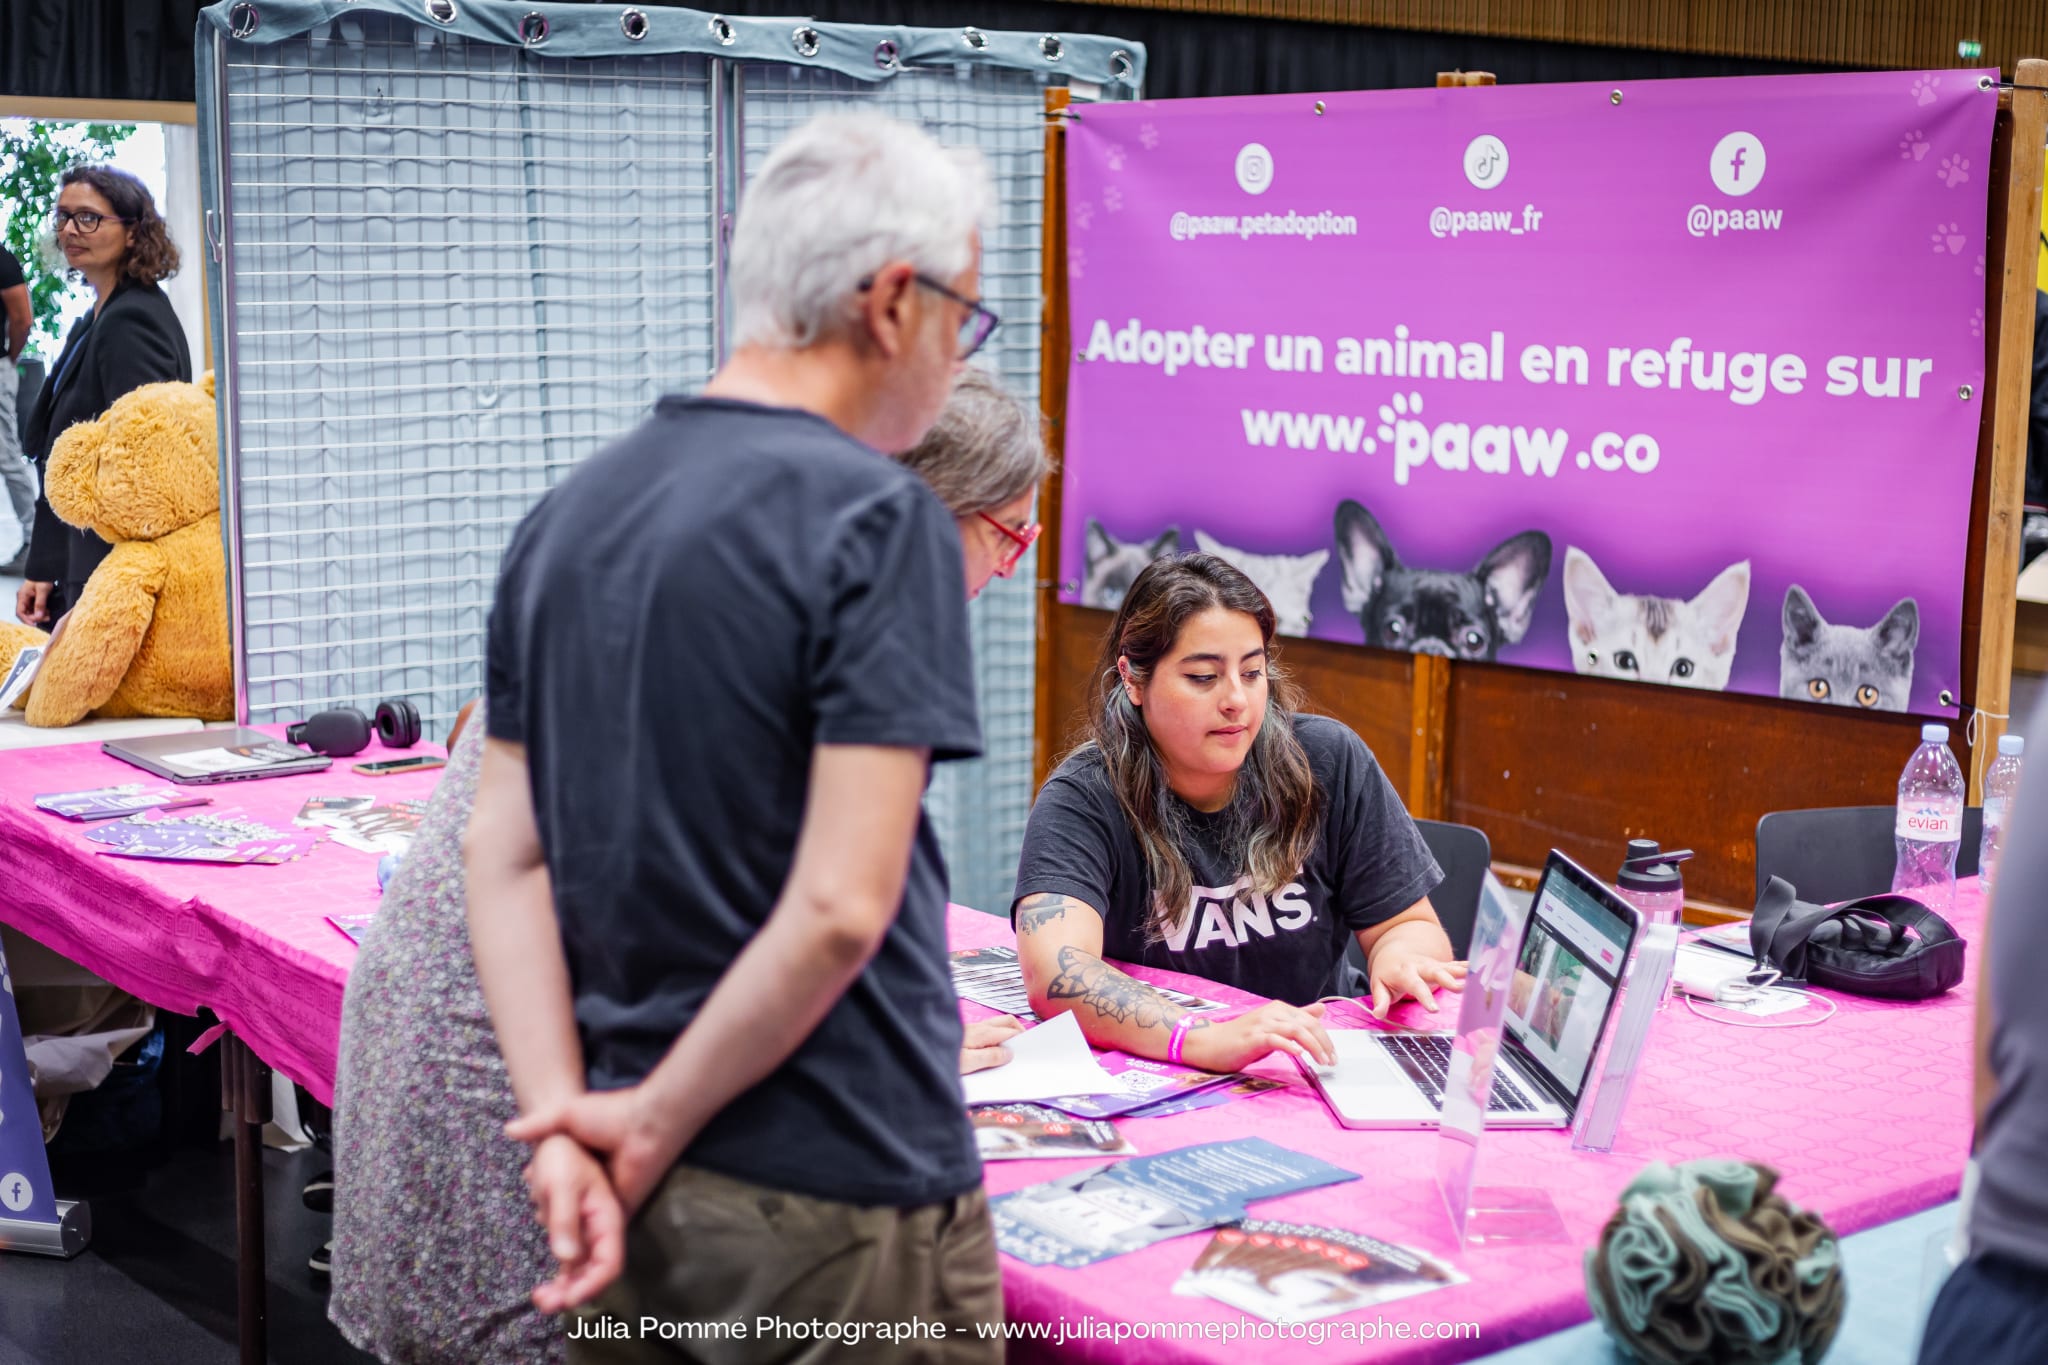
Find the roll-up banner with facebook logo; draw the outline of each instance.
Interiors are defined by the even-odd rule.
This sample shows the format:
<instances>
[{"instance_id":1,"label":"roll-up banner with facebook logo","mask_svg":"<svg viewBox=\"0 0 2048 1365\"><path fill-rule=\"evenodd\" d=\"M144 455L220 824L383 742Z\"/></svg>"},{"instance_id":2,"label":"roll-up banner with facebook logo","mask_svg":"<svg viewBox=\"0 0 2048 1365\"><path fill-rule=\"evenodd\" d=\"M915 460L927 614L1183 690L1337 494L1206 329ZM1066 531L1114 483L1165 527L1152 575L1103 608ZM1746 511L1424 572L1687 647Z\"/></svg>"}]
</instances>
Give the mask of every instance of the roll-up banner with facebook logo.
<instances>
[{"instance_id":1,"label":"roll-up banner with facebook logo","mask_svg":"<svg viewBox=\"0 0 2048 1365\"><path fill-rule=\"evenodd\" d=\"M59 1220L48 1168L39 1111L35 1103L13 991L4 953L0 951L0 1220L56 1224ZM0 1249L7 1245L6 1231L0 1229Z\"/></svg>"},{"instance_id":2,"label":"roll-up banner with facebook logo","mask_svg":"<svg viewBox=\"0 0 2048 1365\"><path fill-rule=\"evenodd\" d=\"M1233 561L1270 597L1284 634L1865 709L1941 712L1944 690L1960 698L1962 600L1975 452L1985 404L1985 244L1996 72L1955 71L1331 94L1087 106L1068 130L1070 316L1074 346L1065 447L1062 600L1113 609L1150 558L1200 549Z\"/></svg>"}]
</instances>

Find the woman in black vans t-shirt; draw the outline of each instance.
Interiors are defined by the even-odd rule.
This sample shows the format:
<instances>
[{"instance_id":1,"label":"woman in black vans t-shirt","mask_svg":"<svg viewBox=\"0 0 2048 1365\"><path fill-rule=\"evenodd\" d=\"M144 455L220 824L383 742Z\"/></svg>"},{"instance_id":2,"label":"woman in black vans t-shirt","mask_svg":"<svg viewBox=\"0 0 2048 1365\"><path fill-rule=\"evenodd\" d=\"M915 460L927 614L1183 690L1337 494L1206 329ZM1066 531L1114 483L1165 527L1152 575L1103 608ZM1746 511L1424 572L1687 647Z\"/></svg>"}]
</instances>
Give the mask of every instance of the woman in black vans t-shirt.
<instances>
[{"instance_id":1,"label":"woman in black vans t-shirt","mask_svg":"<svg viewBox=\"0 0 2048 1365\"><path fill-rule=\"evenodd\" d=\"M1458 989L1464 977L1427 897L1443 876L1373 756L1356 734L1336 720L1299 714L1299 694L1271 660L1274 615L1267 600L1243 573L1213 555L1188 554L1155 561L1133 582L1105 643L1091 738L1047 780L1028 821L1012 913L1025 977L1041 1017L1071 1009L1093 1044L1221 1071L1235 1070L1275 1049L1333 1062L1318 998L1370 992L1376 1014L1411 996L1434 1009L1433 988ZM1207 977L1276 1001L1237 1019L1219 1023L1193 1016L1102 960L1106 957ZM1353 935L1367 955L1366 979L1344 957Z\"/></svg>"}]
</instances>

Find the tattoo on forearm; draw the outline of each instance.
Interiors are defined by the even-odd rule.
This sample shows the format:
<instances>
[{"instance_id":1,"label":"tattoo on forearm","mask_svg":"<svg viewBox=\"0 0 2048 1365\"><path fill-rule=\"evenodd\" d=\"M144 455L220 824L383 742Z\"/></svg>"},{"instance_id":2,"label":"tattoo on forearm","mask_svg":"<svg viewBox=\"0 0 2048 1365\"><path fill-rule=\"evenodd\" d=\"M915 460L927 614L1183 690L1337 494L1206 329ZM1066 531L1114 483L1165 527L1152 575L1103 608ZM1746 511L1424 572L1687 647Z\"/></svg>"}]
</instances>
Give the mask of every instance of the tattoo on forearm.
<instances>
[{"instance_id":1,"label":"tattoo on forearm","mask_svg":"<svg viewBox=\"0 0 2048 1365\"><path fill-rule=\"evenodd\" d=\"M1068 945L1058 951L1059 972L1046 991L1049 1000L1070 1000L1086 1005L1103 1019L1140 1028L1171 1027L1187 1011L1140 982L1107 965L1100 958Z\"/></svg>"},{"instance_id":2,"label":"tattoo on forearm","mask_svg":"<svg viewBox=\"0 0 2048 1365\"><path fill-rule=\"evenodd\" d=\"M1021 936L1028 936L1050 923L1064 918L1066 911L1066 897L1049 894L1040 894L1028 897L1019 903L1016 914L1016 931Z\"/></svg>"}]
</instances>

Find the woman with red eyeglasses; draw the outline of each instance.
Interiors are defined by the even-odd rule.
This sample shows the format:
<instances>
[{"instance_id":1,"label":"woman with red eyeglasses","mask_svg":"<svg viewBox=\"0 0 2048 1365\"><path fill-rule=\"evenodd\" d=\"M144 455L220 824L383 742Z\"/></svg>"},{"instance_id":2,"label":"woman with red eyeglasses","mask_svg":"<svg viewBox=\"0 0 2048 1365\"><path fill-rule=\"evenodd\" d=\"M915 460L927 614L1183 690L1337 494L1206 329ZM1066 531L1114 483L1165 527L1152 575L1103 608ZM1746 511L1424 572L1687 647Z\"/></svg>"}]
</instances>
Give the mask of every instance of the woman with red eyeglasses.
<instances>
[{"instance_id":1,"label":"woman with red eyeglasses","mask_svg":"<svg viewBox=\"0 0 2048 1365\"><path fill-rule=\"evenodd\" d=\"M995 379L978 369L962 370L948 404L922 443L898 458L925 480L954 515L960 531L969 598L977 597L993 577L1009 578L1042 529L1031 517L1037 489L1050 470L1039 427L1040 419L1004 391Z\"/></svg>"}]
</instances>

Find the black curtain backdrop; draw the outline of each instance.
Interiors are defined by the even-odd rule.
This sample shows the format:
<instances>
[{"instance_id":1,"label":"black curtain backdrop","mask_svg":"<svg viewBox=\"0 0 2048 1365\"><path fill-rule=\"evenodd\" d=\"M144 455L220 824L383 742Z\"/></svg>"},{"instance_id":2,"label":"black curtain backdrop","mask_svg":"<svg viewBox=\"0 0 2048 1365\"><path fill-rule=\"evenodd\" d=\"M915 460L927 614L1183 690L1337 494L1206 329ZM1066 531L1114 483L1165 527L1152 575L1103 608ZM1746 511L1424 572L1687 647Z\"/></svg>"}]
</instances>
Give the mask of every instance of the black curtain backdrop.
<instances>
[{"instance_id":1,"label":"black curtain backdrop","mask_svg":"<svg viewBox=\"0 0 2048 1365\"><path fill-rule=\"evenodd\" d=\"M192 102L194 98L194 29L201 5L195 0L0 0L0 94L31 97Z\"/></svg>"},{"instance_id":2,"label":"black curtain backdrop","mask_svg":"<svg viewBox=\"0 0 2048 1365\"><path fill-rule=\"evenodd\" d=\"M1442 69L1488 70L1509 84L1787 73L1828 69L1791 63L1482 37L1208 16L1042 0L831 0L810 7L781 0L733 0L724 12L751 16L804 12L828 21L1109 34L1143 43L1148 50L1147 96L1168 98L1424 86ZM199 0L0 0L0 94L57 98L191 101L194 97L193 42Z\"/></svg>"}]
</instances>

